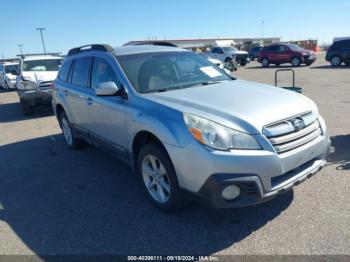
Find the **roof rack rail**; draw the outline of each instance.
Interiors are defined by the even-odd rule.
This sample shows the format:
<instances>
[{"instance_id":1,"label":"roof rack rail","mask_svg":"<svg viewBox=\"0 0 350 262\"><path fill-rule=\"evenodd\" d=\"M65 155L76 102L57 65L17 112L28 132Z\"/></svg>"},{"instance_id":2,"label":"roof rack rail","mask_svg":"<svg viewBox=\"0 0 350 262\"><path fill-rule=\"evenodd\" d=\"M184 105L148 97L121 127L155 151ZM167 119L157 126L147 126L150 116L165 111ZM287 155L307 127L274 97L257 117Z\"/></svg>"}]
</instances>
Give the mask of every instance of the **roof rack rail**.
<instances>
[{"instance_id":1,"label":"roof rack rail","mask_svg":"<svg viewBox=\"0 0 350 262\"><path fill-rule=\"evenodd\" d=\"M131 42L124 44L124 46L137 45L150 45L161 46L178 47L178 46L170 42L166 41L138 41L140 42L134 41L136 42Z\"/></svg>"},{"instance_id":2,"label":"roof rack rail","mask_svg":"<svg viewBox=\"0 0 350 262\"><path fill-rule=\"evenodd\" d=\"M113 49L110 45L102 44L92 44L90 45L86 45L79 47L74 48L69 50L68 55L69 56L83 52L91 51L93 50L97 51L112 52L113 50Z\"/></svg>"}]
</instances>

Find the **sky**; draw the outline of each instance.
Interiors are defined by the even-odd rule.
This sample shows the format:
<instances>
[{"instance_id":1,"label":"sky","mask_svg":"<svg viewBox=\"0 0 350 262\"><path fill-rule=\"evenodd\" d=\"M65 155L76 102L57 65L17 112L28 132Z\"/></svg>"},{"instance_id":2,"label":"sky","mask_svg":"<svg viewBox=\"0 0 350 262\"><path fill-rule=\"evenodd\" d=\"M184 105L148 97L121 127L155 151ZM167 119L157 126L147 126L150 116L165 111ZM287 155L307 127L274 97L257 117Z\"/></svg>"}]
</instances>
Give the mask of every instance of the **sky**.
<instances>
[{"instance_id":1,"label":"sky","mask_svg":"<svg viewBox=\"0 0 350 262\"><path fill-rule=\"evenodd\" d=\"M45 27L44 36L47 51L66 53L70 48L93 43L105 43L114 46L118 46L132 40L142 40L151 38L166 39L233 37L262 37L262 21L264 21L264 37L282 37L282 41L310 39L318 39L319 43L332 42L333 37L350 36L350 1L346 0L239 0L126 0L0 0L2 26L0 38L0 55L7 57L15 57L20 51L17 45L22 44L24 53L35 53L43 51L40 35L35 29L39 27Z\"/></svg>"}]
</instances>

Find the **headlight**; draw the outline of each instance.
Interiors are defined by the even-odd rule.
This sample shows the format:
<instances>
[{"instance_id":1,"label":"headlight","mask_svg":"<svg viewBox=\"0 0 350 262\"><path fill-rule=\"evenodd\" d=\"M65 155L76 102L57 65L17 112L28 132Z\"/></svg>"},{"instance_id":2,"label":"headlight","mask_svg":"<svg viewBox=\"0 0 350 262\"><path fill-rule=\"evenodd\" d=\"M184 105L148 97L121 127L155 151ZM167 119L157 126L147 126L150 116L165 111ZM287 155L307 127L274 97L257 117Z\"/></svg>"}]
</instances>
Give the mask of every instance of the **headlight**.
<instances>
[{"instance_id":1,"label":"headlight","mask_svg":"<svg viewBox=\"0 0 350 262\"><path fill-rule=\"evenodd\" d=\"M36 89L37 86L35 82L27 80L23 80L20 82L23 82L19 85L19 89L27 90L31 90Z\"/></svg>"},{"instance_id":2,"label":"headlight","mask_svg":"<svg viewBox=\"0 0 350 262\"><path fill-rule=\"evenodd\" d=\"M201 117L196 116L188 113L184 113L184 121L188 129L195 139L200 143L215 149L221 150L238 149L245 149L254 150L261 149L261 147L257 141L250 135L224 126L214 122Z\"/></svg>"}]
</instances>

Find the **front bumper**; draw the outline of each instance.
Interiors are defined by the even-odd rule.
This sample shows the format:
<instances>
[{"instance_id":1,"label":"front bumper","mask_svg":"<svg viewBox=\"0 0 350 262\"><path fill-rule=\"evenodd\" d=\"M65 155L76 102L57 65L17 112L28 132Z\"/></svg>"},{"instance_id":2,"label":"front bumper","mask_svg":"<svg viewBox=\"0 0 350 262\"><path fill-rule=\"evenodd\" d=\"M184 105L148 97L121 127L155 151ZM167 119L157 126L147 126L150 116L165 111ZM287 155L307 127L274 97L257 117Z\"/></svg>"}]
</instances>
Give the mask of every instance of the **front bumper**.
<instances>
[{"instance_id":1,"label":"front bumper","mask_svg":"<svg viewBox=\"0 0 350 262\"><path fill-rule=\"evenodd\" d=\"M268 201L291 190L293 187L298 185L314 175L324 167L326 163L326 160L318 159L314 159L298 168L296 170L302 170L298 173L297 171L293 171L287 174L281 176L291 176L289 180L288 178L283 185L277 189L265 193L259 176L254 174L250 175L226 174L215 174L209 177L199 192L194 195L194 199L207 205L218 208L229 208L249 206L254 205ZM236 199L229 201L222 198L222 192L225 187L232 184L239 185L241 192L240 196Z\"/></svg>"},{"instance_id":2,"label":"front bumper","mask_svg":"<svg viewBox=\"0 0 350 262\"><path fill-rule=\"evenodd\" d=\"M17 92L21 100L22 99L28 101L35 101L39 100L44 101L51 101L52 95L52 89L48 89L40 90L42 89L25 90L17 89Z\"/></svg>"},{"instance_id":3,"label":"front bumper","mask_svg":"<svg viewBox=\"0 0 350 262\"><path fill-rule=\"evenodd\" d=\"M303 57L303 62L306 63L311 64L315 62L316 60L316 56L305 56L307 57Z\"/></svg>"},{"instance_id":4,"label":"front bumper","mask_svg":"<svg viewBox=\"0 0 350 262\"><path fill-rule=\"evenodd\" d=\"M267 201L289 190L294 186L302 182L317 173L326 164L330 146L330 141L324 125L322 135L307 144L286 153L277 154L269 143L265 141L263 137L257 139L263 146L265 150L233 150L226 152L212 150L204 147L196 142L189 143L186 148L182 148L166 145L167 150L173 162L177 175L180 187L191 194L197 200L215 207L223 208L230 207L239 207L252 205ZM236 199L232 201L227 201L222 198L222 189L229 184L237 184L241 189L241 195Z\"/></svg>"}]
</instances>

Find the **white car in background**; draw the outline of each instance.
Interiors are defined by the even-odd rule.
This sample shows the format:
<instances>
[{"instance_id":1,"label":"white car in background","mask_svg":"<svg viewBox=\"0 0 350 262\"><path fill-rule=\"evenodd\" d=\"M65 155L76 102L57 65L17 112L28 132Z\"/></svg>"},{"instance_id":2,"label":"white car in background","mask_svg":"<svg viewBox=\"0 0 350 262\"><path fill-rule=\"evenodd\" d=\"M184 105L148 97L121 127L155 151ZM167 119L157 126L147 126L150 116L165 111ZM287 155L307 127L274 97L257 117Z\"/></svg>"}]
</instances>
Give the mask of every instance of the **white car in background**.
<instances>
[{"instance_id":1,"label":"white car in background","mask_svg":"<svg viewBox=\"0 0 350 262\"><path fill-rule=\"evenodd\" d=\"M16 85L16 75L15 75L11 73L18 72L18 63L7 63L5 64L0 64L0 86L7 90L12 89L14 89Z\"/></svg>"},{"instance_id":2,"label":"white car in background","mask_svg":"<svg viewBox=\"0 0 350 262\"><path fill-rule=\"evenodd\" d=\"M63 59L59 56L45 55L36 55L34 56L23 56L20 61L19 67L19 71L16 80L16 84L17 92L19 96L22 110L25 115L31 115L35 106L39 104L44 103L51 104L52 83L56 78Z\"/></svg>"}]
</instances>

